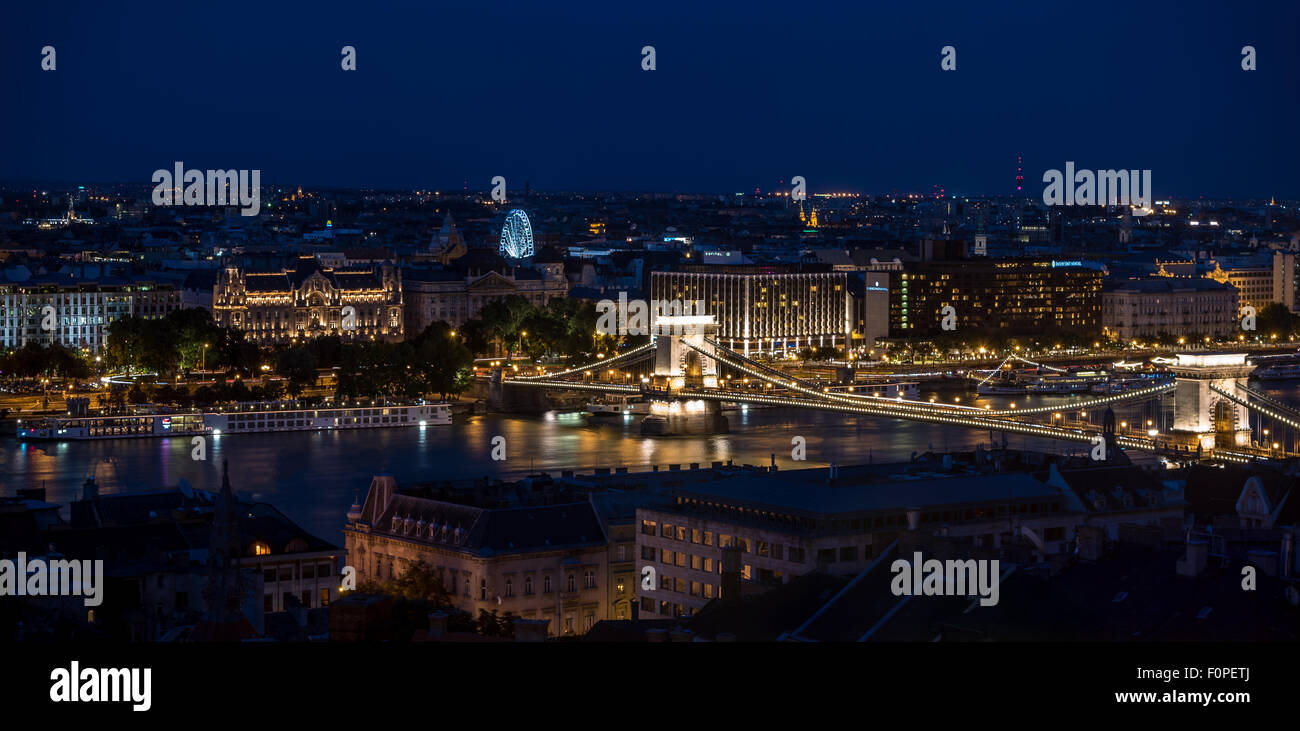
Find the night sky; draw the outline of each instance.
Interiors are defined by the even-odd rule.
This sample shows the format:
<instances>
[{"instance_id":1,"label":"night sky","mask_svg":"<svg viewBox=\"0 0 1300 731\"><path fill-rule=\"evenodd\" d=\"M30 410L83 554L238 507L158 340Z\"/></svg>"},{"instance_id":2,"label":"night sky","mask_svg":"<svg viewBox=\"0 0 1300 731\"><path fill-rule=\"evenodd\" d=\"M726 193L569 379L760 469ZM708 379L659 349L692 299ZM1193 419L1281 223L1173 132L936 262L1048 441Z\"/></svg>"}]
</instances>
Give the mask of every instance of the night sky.
<instances>
[{"instance_id":1,"label":"night sky","mask_svg":"<svg viewBox=\"0 0 1300 731\"><path fill-rule=\"evenodd\" d=\"M1300 196L1300 2L840 2L561 2L520 4L477 0L464 3L311 2L285 7L279 2L6 3L0 11L1 181L149 182L152 172L181 160L189 167L261 169L263 184L384 188L487 189L494 174L506 176L510 188L730 192L774 189L795 174L807 177L809 191L930 192L937 183L952 195L1013 193L1016 155L1023 153L1027 195L1041 195L1043 172L1072 160L1078 168L1152 169L1155 196ZM57 48L57 71L42 72L40 50L46 43ZM957 47L957 71L940 71L940 47ZM649 43L657 50L657 70L642 71L640 49ZM343 45L356 46L358 71L340 70ZM1258 71L1241 70L1241 46L1257 48Z\"/></svg>"}]
</instances>

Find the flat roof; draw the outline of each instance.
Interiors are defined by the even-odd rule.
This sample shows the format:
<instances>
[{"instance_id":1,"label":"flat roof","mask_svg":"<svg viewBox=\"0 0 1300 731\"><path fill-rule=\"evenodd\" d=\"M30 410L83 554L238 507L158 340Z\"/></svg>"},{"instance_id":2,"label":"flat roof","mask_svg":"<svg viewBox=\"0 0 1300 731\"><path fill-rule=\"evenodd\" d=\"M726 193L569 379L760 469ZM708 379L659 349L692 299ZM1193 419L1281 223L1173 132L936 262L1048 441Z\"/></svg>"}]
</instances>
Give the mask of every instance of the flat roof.
<instances>
[{"instance_id":1,"label":"flat roof","mask_svg":"<svg viewBox=\"0 0 1300 731\"><path fill-rule=\"evenodd\" d=\"M923 509L937 506L1059 497L1061 492L1026 473L1000 473L987 475L942 477L856 480L842 475L832 484L826 483L827 469L777 472L773 475L744 475L674 489L674 495L707 500L711 498L771 509L821 514L854 513L914 508Z\"/></svg>"}]
</instances>

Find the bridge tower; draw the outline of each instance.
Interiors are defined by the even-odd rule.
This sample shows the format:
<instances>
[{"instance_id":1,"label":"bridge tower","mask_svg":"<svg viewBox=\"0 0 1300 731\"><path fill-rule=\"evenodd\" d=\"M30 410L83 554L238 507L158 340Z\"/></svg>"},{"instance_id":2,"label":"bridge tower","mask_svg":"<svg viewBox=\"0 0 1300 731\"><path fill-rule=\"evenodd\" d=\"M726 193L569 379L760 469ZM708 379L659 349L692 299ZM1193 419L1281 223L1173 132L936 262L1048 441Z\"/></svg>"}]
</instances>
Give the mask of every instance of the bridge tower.
<instances>
[{"instance_id":1,"label":"bridge tower","mask_svg":"<svg viewBox=\"0 0 1300 731\"><path fill-rule=\"evenodd\" d=\"M669 436L718 434L728 432L728 420L722 416L719 401L682 399L678 394L684 389L713 389L719 386L719 370L715 358L716 348L707 341L717 337L717 324L714 315L661 315L655 318L652 328L656 346L653 377L655 381L666 381L667 389L643 385L642 393L651 403L651 413L641 421L641 432L646 435Z\"/></svg>"},{"instance_id":2,"label":"bridge tower","mask_svg":"<svg viewBox=\"0 0 1300 731\"><path fill-rule=\"evenodd\" d=\"M657 378L667 378L671 390L679 390L685 386L713 388L718 387L718 369L716 360L712 356L717 349L706 341L716 338L718 326L714 315L660 315L655 321L653 329L656 347L654 374Z\"/></svg>"},{"instance_id":3,"label":"bridge tower","mask_svg":"<svg viewBox=\"0 0 1300 731\"><path fill-rule=\"evenodd\" d=\"M1246 362L1247 354L1177 354L1177 364L1169 366L1175 375L1173 439L1177 444L1195 448L1207 449L1249 445L1251 437L1247 409L1211 390L1211 384L1217 389L1233 395L1238 394L1238 380L1248 377L1255 367Z\"/></svg>"}]
</instances>

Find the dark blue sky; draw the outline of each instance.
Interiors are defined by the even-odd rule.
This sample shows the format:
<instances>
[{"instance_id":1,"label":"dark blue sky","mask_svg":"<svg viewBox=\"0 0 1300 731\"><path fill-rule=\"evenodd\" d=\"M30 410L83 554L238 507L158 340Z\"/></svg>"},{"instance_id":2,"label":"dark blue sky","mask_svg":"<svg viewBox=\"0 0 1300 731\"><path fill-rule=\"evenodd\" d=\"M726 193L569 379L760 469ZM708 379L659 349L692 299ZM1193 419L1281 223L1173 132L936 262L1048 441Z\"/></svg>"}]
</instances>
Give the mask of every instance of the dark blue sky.
<instances>
[{"instance_id":1,"label":"dark blue sky","mask_svg":"<svg viewBox=\"0 0 1300 731\"><path fill-rule=\"evenodd\" d=\"M523 4L478 0L462 3L311 2L7 3L0 11L0 180L149 181L153 171L183 160L189 168L261 168L263 183L336 186L484 188L499 174L514 188L714 191L767 190L796 174L806 176L810 191L928 191L936 183L957 194L1010 193L1017 152L1024 155L1027 193L1039 195L1043 171L1073 160L1078 168L1151 168L1156 198L1183 195L1300 197L1300 2L840 2L560 2ZM1240 48L1248 43L1258 49L1258 71L1241 71ZM940 47L956 46L958 71L940 71ZM40 47L57 47L57 71L40 70ZM339 69L343 45L357 47L358 71ZM655 45L658 70L642 72L640 48Z\"/></svg>"}]
</instances>

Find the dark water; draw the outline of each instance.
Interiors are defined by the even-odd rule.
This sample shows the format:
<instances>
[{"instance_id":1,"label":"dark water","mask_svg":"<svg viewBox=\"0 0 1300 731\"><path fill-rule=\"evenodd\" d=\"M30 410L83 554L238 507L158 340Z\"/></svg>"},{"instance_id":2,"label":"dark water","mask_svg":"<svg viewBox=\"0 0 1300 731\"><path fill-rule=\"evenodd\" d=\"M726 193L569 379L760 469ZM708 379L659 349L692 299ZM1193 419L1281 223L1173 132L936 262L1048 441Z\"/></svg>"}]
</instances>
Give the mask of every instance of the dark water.
<instances>
[{"instance_id":1,"label":"dark water","mask_svg":"<svg viewBox=\"0 0 1300 731\"><path fill-rule=\"evenodd\" d=\"M991 439L987 431L813 411L782 409L752 409L727 413L731 432L713 437L650 438L639 435L638 417L589 418L575 414L461 416L453 425L369 430L221 436L209 439L206 462L191 459L191 442L183 438L24 444L8 439L0 443L0 493L11 495L22 487L46 487L48 501L65 504L79 496L82 483L93 471L104 493L147 491L174 487L182 479L199 489L218 489L222 460L229 460L233 489L271 503L311 533L341 544L341 529L355 492L363 496L373 474L386 468L402 482L517 475L533 471L627 466L633 472L659 465L722 462L768 464L773 453L782 468L907 460L914 451L968 448ZM1172 399L1117 410L1117 419L1152 419L1163 431L1171 425ZM1059 404L1067 419L1075 418L1068 405L1087 396L993 397L993 407ZM1084 453L1082 445L1008 435L1011 446ZM1300 382L1251 383L1275 398L1300 404ZM791 461L791 438L802 435L807 441L807 462ZM506 437L506 461L492 461L492 438L498 435ZM937 396L950 402L956 393L948 392ZM922 395L927 401L932 393L923 387Z\"/></svg>"}]
</instances>

